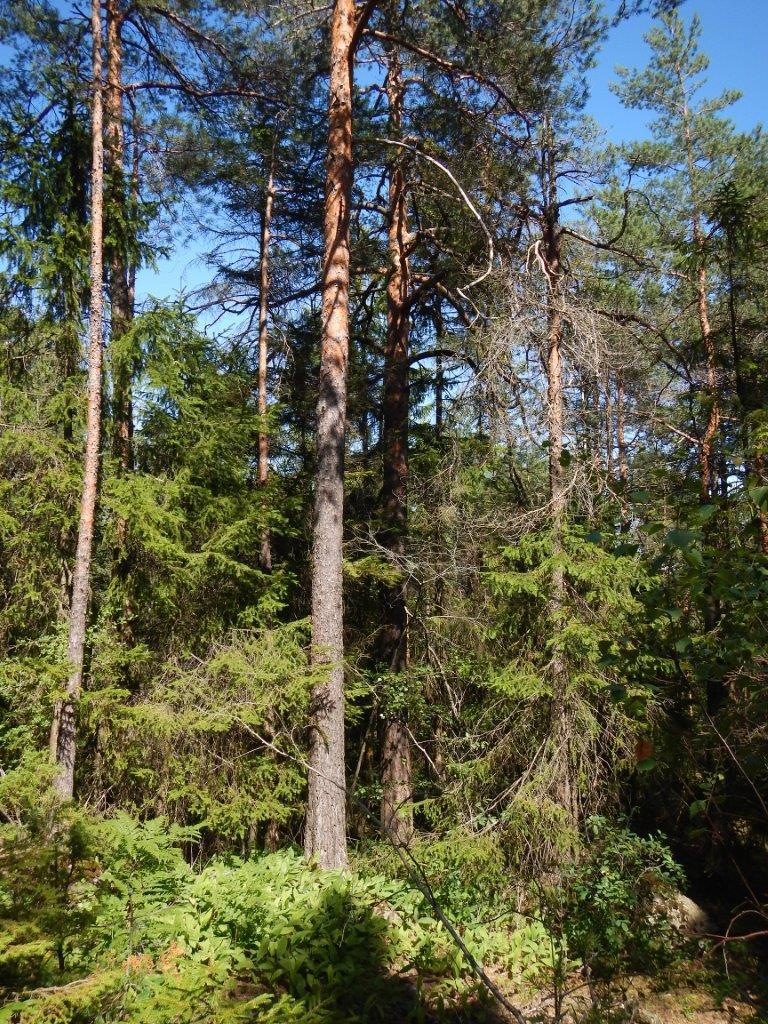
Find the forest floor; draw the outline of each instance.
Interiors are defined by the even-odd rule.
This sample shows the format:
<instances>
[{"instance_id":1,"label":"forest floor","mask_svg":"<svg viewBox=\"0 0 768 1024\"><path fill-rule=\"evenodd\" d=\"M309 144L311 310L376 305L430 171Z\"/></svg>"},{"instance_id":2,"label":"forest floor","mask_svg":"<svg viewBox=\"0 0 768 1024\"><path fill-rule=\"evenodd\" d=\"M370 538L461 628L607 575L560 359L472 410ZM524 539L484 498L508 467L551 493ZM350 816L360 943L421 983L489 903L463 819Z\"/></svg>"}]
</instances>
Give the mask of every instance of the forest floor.
<instances>
[{"instance_id":1,"label":"forest floor","mask_svg":"<svg viewBox=\"0 0 768 1024\"><path fill-rule=\"evenodd\" d=\"M768 1024L768 957L759 954L729 959L727 963L711 956L700 961L687 961L662 977L654 978L637 976L611 982L609 986L595 986L590 996L582 977L570 978L565 988L571 992L564 999L559 1020L565 1024L727 1024ZM515 1018L494 1000L489 1001L481 994L476 997L426 1020L433 1024L506 1024ZM531 1024L549 1024L557 1019L552 991L542 990L536 994L508 991L500 978L493 978L513 1005L519 1008Z\"/></svg>"},{"instance_id":2,"label":"forest floor","mask_svg":"<svg viewBox=\"0 0 768 1024\"><path fill-rule=\"evenodd\" d=\"M744 1024L768 1021L768 961L757 957L738 961L731 958L726 964L721 957L716 965L711 962L687 964L678 970L678 977L670 979L668 984L655 984L648 979L634 979L628 990L629 999L642 1010L634 1016L638 1024L684 1024L693 1020L705 1024Z\"/></svg>"},{"instance_id":3,"label":"forest floor","mask_svg":"<svg viewBox=\"0 0 768 1024\"><path fill-rule=\"evenodd\" d=\"M768 1021L768 962L753 957L739 961L731 959L727 966L721 958L714 964L711 957L705 961L684 963L674 972L660 978L632 977L621 983L614 981L606 990L597 989L592 998L581 996L574 1000L571 1019L605 1024L758 1024ZM548 1021L554 1018L551 996L538 1012L539 1020Z\"/></svg>"}]
</instances>

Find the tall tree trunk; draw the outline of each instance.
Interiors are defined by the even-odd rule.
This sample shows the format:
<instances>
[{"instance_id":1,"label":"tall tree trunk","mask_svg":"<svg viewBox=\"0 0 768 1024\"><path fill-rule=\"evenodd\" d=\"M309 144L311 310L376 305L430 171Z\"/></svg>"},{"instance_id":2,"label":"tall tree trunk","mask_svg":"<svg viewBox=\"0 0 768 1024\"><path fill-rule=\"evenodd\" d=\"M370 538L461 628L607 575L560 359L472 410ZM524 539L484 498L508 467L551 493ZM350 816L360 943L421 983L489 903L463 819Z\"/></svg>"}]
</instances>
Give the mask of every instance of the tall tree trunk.
<instances>
[{"instance_id":1,"label":"tall tree trunk","mask_svg":"<svg viewBox=\"0 0 768 1024\"><path fill-rule=\"evenodd\" d=\"M265 489L268 481L269 465L269 437L266 423L267 411L267 369L269 336L268 311L270 279L269 270L269 250L274 199L274 154L271 160L261 225L260 257L259 280L260 284L259 305L258 361L258 411L260 422L258 441L258 462L257 471L259 488ZM265 529L261 539L260 564L263 572L271 572L272 565L271 543L269 530Z\"/></svg>"},{"instance_id":2,"label":"tall tree trunk","mask_svg":"<svg viewBox=\"0 0 768 1024\"><path fill-rule=\"evenodd\" d=\"M682 111L684 143L691 204L691 222L694 248L697 264L695 283L699 329L706 362L707 420L699 447L700 473L700 496L702 503L708 502L716 486L715 439L718 431L720 416L717 376L717 353L709 316L708 281L705 257L705 239L701 224L701 211L698 194L691 117L681 72L678 71Z\"/></svg>"},{"instance_id":3,"label":"tall tree trunk","mask_svg":"<svg viewBox=\"0 0 768 1024\"><path fill-rule=\"evenodd\" d=\"M630 528L630 515L627 503L629 474L628 459L628 449L626 439L626 433L625 390L622 376L618 372L616 384L616 433L618 464L619 491L621 499L621 533L627 533Z\"/></svg>"},{"instance_id":4,"label":"tall tree trunk","mask_svg":"<svg viewBox=\"0 0 768 1024\"><path fill-rule=\"evenodd\" d=\"M698 213L695 210L693 220L694 241L699 264L696 281L698 319L706 360L707 404L707 419L700 446L700 502L706 505L717 495L717 476L715 444L720 422L719 397L717 379L716 348L709 317L707 273L704 263L704 241ZM711 582L707 579L704 586L704 609L703 613L705 629L709 632L715 629L721 616L719 603L713 594ZM707 704L709 713L713 713L721 706L726 694L726 687L720 680L710 676L707 683ZM712 534L711 523L706 523L704 533L717 545L720 539Z\"/></svg>"},{"instance_id":5,"label":"tall tree trunk","mask_svg":"<svg viewBox=\"0 0 768 1024\"><path fill-rule=\"evenodd\" d=\"M550 665L552 685L551 725L552 759L552 790L555 801L566 813L569 823L576 825L578 821L578 802L574 787L571 764L572 728L568 705L568 672L560 635L562 631L565 608L565 576L562 564L563 542L567 495L563 462L565 415L562 354L564 323L562 308L563 297L562 234L559 221L555 151L551 131L547 124L543 158L544 236L544 255L548 281L548 341L546 367L547 381L547 420L549 444L549 480L552 534L553 564L548 612L552 637L552 655Z\"/></svg>"},{"instance_id":6,"label":"tall tree trunk","mask_svg":"<svg viewBox=\"0 0 768 1024\"><path fill-rule=\"evenodd\" d=\"M389 216L388 239L390 266L387 288L387 331L384 364L383 425L383 487L382 491L383 543L391 552L394 562L402 565L406 553L407 529L408 427L409 409L409 272L407 256L408 228L406 187L402 155L392 158L389 171ZM406 707L386 712L383 726L381 774L382 789L381 820L392 836L403 843L408 841L413 831L411 761L411 751ZM408 628L405 583L399 582L393 587L387 587L383 596L383 622L380 645L382 663L390 675L399 675L406 670L408 662ZM388 51L386 89L389 106L389 136L396 139L401 135L403 94L401 67L397 51L393 48Z\"/></svg>"},{"instance_id":7,"label":"tall tree trunk","mask_svg":"<svg viewBox=\"0 0 768 1024\"><path fill-rule=\"evenodd\" d=\"M705 427L699 445L700 479L700 502L705 505L715 496L717 484L715 441L720 423L720 402L717 378L717 352L709 315L708 280L706 264L706 244L701 222L702 218L696 172L696 164L691 123L692 116L688 106L682 74L678 69L678 77L682 107L683 131L690 198L690 211L693 245L696 262L695 288L698 324L705 360L707 402ZM721 613L712 593L711 583L707 580L704 589L704 607L703 614L705 629L711 632L716 626ZM721 681L710 678L707 685L708 708L711 712L722 701L725 691ZM711 535L711 523L704 527L704 535Z\"/></svg>"},{"instance_id":8,"label":"tall tree trunk","mask_svg":"<svg viewBox=\"0 0 768 1024\"><path fill-rule=\"evenodd\" d=\"M758 509L757 515L759 542L760 550L763 555L768 555L768 515L762 505ZM765 456L761 453L757 453L754 462L754 466L757 483L761 486L768 484L768 467Z\"/></svg>"},{"instance_id":9,"label":"tall tree trunk","mask_svg":"<svg viewBox=\"0 0 768 1024\"><path fill-rule=\"evenodd\" d=\"M103 320L103 193L102 36L100 0L93 0L91 18L93 42L91 213L91 273L87 419L82 498L73 579L68 646L70 668L65 697L56 708L51 733L51 745L59 770L55 784L58 791L65 799L73 796L76 747L77 710L82 687L83 668L96 504L98 489L102 386Z\"/></svg>"},{"instance_id":10,"label":"tall tree trunk","mask_svg":"<svg viewBox=\"0 0 768 1024\"><path fill-rule=\"evenodd\" d=\"M438 352L435 358L435 382L434 386L435 404L435 436L439 441L443 436L445 411L445 367L443 357L439 351L443 346L445 331L441 300L437 297L432 315L432 320L435 331L435 341Z\"/></svg>"},{"instance_id":11,"label":"tall tree trunk","mask_svg":"<svg viewBox=\"0 0 768 1024\"><path fill-rule=\"evenodd\" d=\"M570 763L570 722L568 712L568 676L564 653L559 635L562 631L565 605L565 577L561 560L563 553L563 532L566 503L565 477L563 465L564 411L562 364L563 317L559 307L559 289L554 276L548 318L547 387L549 452L549 483L551 512L553 565L549 603L549 619L553 635L552 656L550 666L552 682L552 723L551 728L554 751L553 791L556 801L574 822L576 817L575 796L573 792ZM559 259L554 263L549 263L550 273L560 273L553 268L559 264Z\"/></svg>"},{"instance_id":12,"label":"tall tree trunk","mask_svg":"<svg viewBox=\"0 0 768 1024\"><path fill-rule=\"evenodd\" d=\"M707 404L707 420L701 443L701 482L700 486L702 503L709 501L716 487L715 445L720 419L716 353L716 348L709 317L709 308L707 290L707 273L702 261L697 273L697 307L700 331L706 360ZM703 245L697 216L695 222L695 234L697 251L701 252Z\"/></svg>"},{"instance_id":13,"label":"tall tree trunk","mask_svg":"<svg viewBox=\"0 0 768 1024\"><path fill-rule=\"evenodd\" d=\"M606 375L606 380L604 392L604 415L606 447L605 471L608 489L613 491L615 484L614 449L614 431L613 420L614 412L612 392L611 388L612 384L610 370Z\"/></svg>"},{"instance_id":14,"label":"tall tree trunk","mask_svg":"<svg viewBox=\"0 0 768 1024\"><path fill-rule=\"evenodd\" d=\"M267 486L269 474L269 438L266 420L268 407L267 398L267 374L269 331L268 325L270 276L269 271L269 251L274 200L274 154L273 150L261 221L260 243L258 359L257 382L257 405L260 423L258 441L257 479L259 488L264 492ZM272 572L272 560L271 541L269 529L265 528L262 534L259 559L261 570L267 573ZM264 846L267 851L274 852L279 848L279 826L274 818L265 823ZM269 740L274 740L274 723L270 717L264 725ZM263 493L263 508L266 513L266 501Z\"/></svg>"},{"instance_id":15,"label":"tall tree trunk","mask_svg":"<svg viewBox=\"0 0 768 1024\"><path fill-rule=\"evenodd\" d=\"M132 204L137 204L139 196L139 187L141 156L140 122L138 113L134 108L132 120L133 149L131 163L130 194ZM137 268L135 261L130 263L128 271L129 304L132 317L135 309L136 275Z\"/></svg>"},{"instance_id":16,"label":"tall tree trunk","mask_svg":"<svg viewBox=\"0 0 768 1024\"><path fill-rule=\"evenodd\" d=\"M128 197L126 186L122 88L122 15L118 0L106 0L107 26L107 70L105 96L105 154L113 205L126 208ZM115 413L115 448L121 471L132 470L132 409L130 361L119 351L114 358L113 378ZM108 283L111 315L110 334L113 347L126 334L133 316L133 310L128 263L124 249L117 238L110 254Z\"/></svg>"},{"instance_id":17,"label":"tall tree trunk","mask_svg":"<svg viewBox=\"0 0 768 1024\"><path fill-rule=\"evenodd\" d=\"M443 356L439 354L436 356L435 375L435 434L438 439L442 438L444 418L444 395L445 387Z\"/></svg>"},{"instance_id":18,"label":"tall tree trunk","mask_svg":"<svg viewBox=\"0 0 768 1024\"><path fill-rule=\"evenodd\" d=\"M109 256L109 271L108 288L110 307L110 329L114 418L113 448L120 474L125 475L133 470L133 442L132 359L121 348L120 342L130 328L134 311L132 273L121 238L116 234ZM118 210L126 210L129 198L125 161L125 145L122 70L123 51L122 36L123 13L120 9L120 0L106 0L106 31L105 158L113 217ZM122 587L122 615L121 630L125 644L130 647L133 639L131 624L134 610L128 589L130 565L127 552L128 530L125 518L119 514L115 524L117 548L115 560L115 571Z\"/></svg>"},{"instance_id":19,"label":"tall tree trunk","mask_svg":"<svg viewBox=\"0 0 768 1024\"><path fill-rule=\"evenodd\" d=\"M132 276L120 231L115 230L108 262L109 270L107 284L110 311L111 371L113 394L113 450L120 476L131 472L133 464L132 362L120 344L133 319ZM105 198L108 224L111 213L114 224L127 223L128 191L125 168L125 145L122 70L123 55L122 32L123 16L119 0L106 0L106 78L104 90L104 130ZM119 629L125 648L133 646L133 605L129 589L130 564L128 553L128 528L125 516L117 514L115 522L114 576L120 582L122 611ZM93 783L99 807L106 803L106 788L103 776L105 751L108 740L108 729L103 721L97 726L93 773Z\"/></svg>"},{"instance_id":20,"label":"tall tree trunk","mask_svg":"<svg viewBox=\"0 0 768 1024\"><path fill-rule=\"evenodd\" d=\"M312 691L308 792L305 851L325 868L339 868L347 865L346 820L343 600L342 583L345 431L349 334L350 210L353 171L352 148L352 91L355 0L335 0L331 19L328 152L324 218L324 258L322 288L322 330L319 389L317 408L317 456L312 561L312 663L327 670L326 680Z\"/></svg>"}]
</instances>

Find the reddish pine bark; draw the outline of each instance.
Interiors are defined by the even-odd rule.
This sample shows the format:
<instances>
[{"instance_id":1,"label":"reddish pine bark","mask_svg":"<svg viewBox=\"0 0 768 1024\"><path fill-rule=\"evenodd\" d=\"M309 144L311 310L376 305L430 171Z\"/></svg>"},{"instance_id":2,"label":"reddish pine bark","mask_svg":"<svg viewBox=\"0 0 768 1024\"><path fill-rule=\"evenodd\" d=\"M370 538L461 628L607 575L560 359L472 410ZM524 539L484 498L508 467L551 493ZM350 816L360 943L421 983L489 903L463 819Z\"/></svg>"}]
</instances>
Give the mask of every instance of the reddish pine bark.
<instances>
[{"instance_id":1,"label":"reddish pine bark","mask_svg":"<svg viewBox=\"0 0 768 1024\"><path fill-rule=\"evenodd\" d=\"M349 229L353 169L352 154L352 46L355 29L355 0L335 0L331 20L328 151L324 219L324 258L322 288L322 328L319 391L317 407L317 457L312 556L312 661L327 672L324 682L313 690L312 701L305 852L325 868L339 868L347 865L342 584L345 432L349 330L349 290L350 268Z\"/></svg>"}]
</instances>

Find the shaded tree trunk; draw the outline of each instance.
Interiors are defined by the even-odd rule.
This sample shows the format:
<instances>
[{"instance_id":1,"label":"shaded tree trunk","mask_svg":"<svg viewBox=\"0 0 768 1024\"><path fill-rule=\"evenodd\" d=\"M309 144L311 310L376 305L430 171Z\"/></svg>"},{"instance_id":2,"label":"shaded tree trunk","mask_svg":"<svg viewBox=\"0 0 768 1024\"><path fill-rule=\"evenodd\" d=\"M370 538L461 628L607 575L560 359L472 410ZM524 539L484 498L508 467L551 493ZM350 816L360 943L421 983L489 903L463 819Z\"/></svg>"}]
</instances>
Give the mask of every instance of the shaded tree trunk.
<instances>
[{"instance_id":1,"label":"shaded tree trunk","mask_svg":"<svg viewBox=\"0 0 768 1024\"><path fill-rule=\"evenodd\" d=\"M720 403L717 378L717 352L709 315L708 282L706 263L706 241L701 222L701 207L698 194L695 157L691 122L692 118L685 95L685 86L680 71L678 71L682 110L684 144L690 195L690 217L694 252L697 263L695 281L696 306L700 336L705 358L706 391L707 397L706 422L699 446L700 478L700 502L705 505L715 496L717 488L715 441L720 423ZM704 623L707 631L714 630L720 616L719 608L712 594L711 584L707 581L704 588ZM711 710L724 698L724 689L719 681L710 679L707 684L708 704ZM711 534L711 527L709 523L704 528L705 535Z\"/></svg>"},{"instance_id":2,"label":"shaded tree trunk","mask_svg":"<svg viewBox=\"0 0 768 1024\"><path fill-rule=\"evenodd\" d=\"M434 385L435 407L435 435L438 440L442 438L443 434L445 417L445 366L441 349L443 345L445 330L441 301L437 298L432 314L432 321L434 326L437 354L435 358L435 381Z\"/></svg>"},{"instance_id":3,"label":"shaded tree trunk","mask_svg":"<svg viewBox=\"0 0 768 1024\"><path fill-rule=\"evenodd\" d=\"M439 353L436 357L435 376L435 431L438 439L442 437L444 418L444 396L445 386L443 357Z\"/></svg>"},{"instance_id":4,"label":"shaded tree trunk","mask_svg":"<svg viewBox=\"0 0 768 1024\"><path fill-rule=\"evenodd\" d=\"M257 380L257 406L260 423L258 440L257 479L260 490L265 491L269 475L269 437L266 420L268 408L267 371L269 348L269 293L270 285L269 262L269 251L274 200L274 155L273 151L262 213L260 239L258 357ZM266 527L262 534L259 561L262 571L269 573L272 569L272 556L270 532ZM279 848L279 827L276 820L271 819L266 822L264 836L264 846L267 851L274 852ZM265 722L265 730L270 741L274 739L274 728L272 720ZM262 505L266 513L266 499Z\"/></svg>"},{"instance_id":5,"label":"shaded tree trunk","mask_svg":"<svg viewBox=\"0 0 768 1024\"><path fill-rule=\"evenodd\" d=\"M312 556L312 661L328 673L323 683L315 687L312 696L307 814L304 851L324 868L339 868L347 865L342 580L345 430L349 333L349 290L350 268L349 229L353 169L352 152L352 89L355 0L335 0L331 19L328 152L324 218L324 257L322 287L322 329L319 391L317 407L317 455Z\"/></svg>"},{"instance_id":6,"label":"shaded tree trunk","mask_svg":"<svg viewBox=\"0 0 768 1024\"><path fill-rule=\"evenodd\" d=\"M127 239L123 238L119 230L115 230L109 255L108 289L110 309L110 328L114 426L113 448L120 475L133 471L133 412L132 391L133 359L119 344L132 324L134 312L133 275L126 252ZM122 73L123 47L121 34L124 15L120 8L120 0L106 0L105 160L107 175L107 195L113 219L118 222L118 211L126 211L130 196L125 169L125 144ZM122 589L122 614L121 631L126 647L133 643L132 627L133 606L129 590L128 526L125 518L119 514L115 522L116 541L115 572Z\"/></svg>"},{"instance_id":7,"label":"shaded tree trunk","mask_svg":"<svg viewBox=\"0 0 768 1024\"><path fill-rule=\"evenodd\" d=\"M389 170L389 215L388 238L390 265L387 287L387 332L384 363L383 414L383 487L382 491L383 543L390 550L394 564L401 567L406 553L407 533L408 423L409 413L409 272L407 256L408 230L406 186L402 155L392 159ZM397 688L390 695L390 708L385 707L381 759L381 820L392 836L400 842L407 842L413 832L411 747L407 722L407 701ZM386 588L383 597L383 622L380 645L382 662L391 678L402 674L408 666L408 619L405 582L399 581L395 586ZM389 49L386 85L389 108L389 136L396 139L401 135L403 90L400 61L396 50Z\"/></svg>"},{"instance_id":8,"label":"shaded tree trunk","mask_svg":"<svg viewBox=\"0 0 768 1024\"><path fill-rule=\"evenodd\" d=\"M736 390L741 412L741 433L743 441L745 464L745 475L748 485L751 481L760 486L765 486L768 476L765 457L760 450L754 451L754 443L752 417L762 408L754 393L755 389L748 382L744 367L744 361L740 343L737 312L736 283L733 255L733 241L729 231L726 238L727 252L728 303L730 343L735 376ZM768 554L768 516L762 504L757 509L756 518L759 548L762 554ZM727 499L727 466L721 476L723 480L722 488L723 502Z\"/></svg>"},{"instance_id":9,"label":"shaded tree trunk","mask_svg":"<svg viewBox=\"0 0 768 1024\"><path fill-rule=\"evenodd\" d=\"M617 390L616 407L618 469L619 480L625 489L628 482L628 452L626 440L625 407L625 391L622 376L617 375Z\"/></svg>"},{"instance_id":10,"label":"shaded tree trunk","mask_svg":"<svg viewBox=\"0 0 768 1024\"><path fill-rule=\"evenodd\" d=\"M704 432L702 436L700 457L701 469L701 500L706 503L712 496L716 488L715 445L720 419L719 399L717 377L716 348L709 317L709 307L707 293L707 270L702 264L697 273L697 307L700 331L706 359L707 418ZM694 230L697 250L701 250L703 243L697 217Z\"/></svg>"},{"instance_id":11,"label":"shaded tree trunk","mask_svg":"<svg viewBox=\"0 0 768 1024\"><path fill-rule=\"evenodd\" d=\"M622 376L618 373L616 385L616 431L618 466L618 476L622 503L621 514L621 533L628 533L630 526L630 518L627 503L627 493L629 477L628 456L628 451L626 439L625 406L625 390Z\"/></svg>"},{"instance_id":12,"label":"shaded tree trunk","mask_svg":"<svg viewBox=\"0 0 768 1024\"><path fill-rule=\"evenodd\" d=\"M132 371L131 362L115 343L120 341L130 326L133 316L133 306L128 262L125 251L125 240L118 237L113 241L109 263L110 336L115 353L113 357L113 374L115 429L115 449L121 471L126 472L132 470L132 438L133 428L131 382ZM112 202L115 208L125 208L128 200L125 170L125 142L123 122L122 79L122 42L121 33L123 16L119 8L119 0L106 0L107 22L107 68L105 98L105 156Z\"/></svg>"},{"instance_id":13,"label":"shaded tree trunk","mask_svg":"<svg viewBox=\"0 0 768 1024\"><path fill-rule=\"evenodd\" d=\"M701 224L701 216L696 177L696 167L691 122L691 115L685 95L685 85L678 71L682 102L683 131L686 153L686 161L690 193L693 242L697 265L695 284L698 323L706 364L707 420L701 439L699 455L700 465L700 496L702 503L708 502L716 487L715 439L717 435L720 419L720 413L717 374L717 353L709 316L708 281L705 259L705 239Z\"/></svg>"},{"instance_id":14,"label":"shaded tree trunk","mask_svg":"<svg viewBox=\"0 0 768 1024\"><path fill-rule=\"evenodd\" d=\"M102 388L103 320L103 187L104 166L102 95L102 36L100 0L93 0L91 19L93 42L91 213L91 277L86 442L80 516L73 578L68 645L70 668L65 697L56 707L51 733L51 748L59 769L54 785L65 799L73 796L76 747L77 713L82 684L96 505L98 492Z\"/></svg>"},{"instance_id":15,"label":"shaded tree trunk","mask_svg":"<svg viewBox=\"0 0 768 1024\"><path fill-rule=\"evenodd\" d=\"M257 400L260 425L258 440L258 459L257 474L259 488L265 489L268 481L269 467L269 437L266 423L267 411L267 369L269 336L268 311L270 279L269 270L269 250L274 199L274 158L272 158L261 223L260 260L259 278L260 284L259 307L258 360ZM271 573L272 565L271 543L269 530L265 529L262 538L260 557L260 564L263 571Z\"/></svg>"},{"instance_id":16,"label":"shaded tree trunk","mask_svg":"<svg viewBox=\"0 0 768 1024\"><path fill-rule=\"evenodd\" d=\"M609 490L614 488L615 483L614 450L614 434L613 419L614 415L611 375L608 371L604 391L604 415L606 444L605 449L606 454L605 465L606 479Z\"/></svg>"}]
</instances>

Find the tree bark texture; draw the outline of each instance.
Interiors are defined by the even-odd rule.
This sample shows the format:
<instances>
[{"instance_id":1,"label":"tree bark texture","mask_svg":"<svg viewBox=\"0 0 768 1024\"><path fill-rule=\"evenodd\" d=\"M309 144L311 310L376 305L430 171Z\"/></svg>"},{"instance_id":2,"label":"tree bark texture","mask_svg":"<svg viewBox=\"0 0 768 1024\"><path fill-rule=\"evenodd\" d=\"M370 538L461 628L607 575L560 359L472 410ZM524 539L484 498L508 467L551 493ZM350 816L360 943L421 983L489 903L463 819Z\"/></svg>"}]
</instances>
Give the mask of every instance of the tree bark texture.
<instances>
[{"instance_id":1,"label":"tree bark texture","mask_svg":"<svg viewBox=\"0 0 768 1024\"><path fill-rule=\"evenodd\" d=\"M335 0L331 19L328 152L324 217L324 259L322 285L322 330L319 390L317 408L317 457L312 556L312 661L326 670L326 680L312 691L307 815L304 851L324 868L342 868L347 865L346 818L343 608L342 579L345 431L349 329L349 295L350 261L349 236L352 177L352 44L355 28L355 0Z\"/></svg>"},{"instance_id":2,"label":"tree bark texture","mask_svg":"<svg viewBox=\"0 0 768 1024\"><path fill-rule=\"evenodd\" d=\"M73 796L78 702L81 696L95 518L98 489L102 389L103 317L103 176L104 165L102 95L102 36L100 0L93 0L91 18L93 42L91 213L91 273L86 442L80 516L73 578L68 645L70 668L65 697L56 708L51 734L51 745L59 770L55 784L62 797L69 798Z\"/></svg>"},{"instance_id":3,"label":"tree bark texture","mask_svg":"<svg viewBox=\"0 0 768 1024\"><path fill-rule=\"evenodd\" d=\"M389 210L388 243L390 263L387 287L387 332L384 362L383 413L383 486L382 491L383 543L390 550L394 565L402 566L406 552L408 523L407 514L409 389L409 271L407 255L408 231L407 194L402 155L399 151L389 166ZM402 843L409 841L413 830L411 760L411 749L407 718L407 700L401 699L399 708L385 710L382 741L381 780L382 785L381 820L393 838ZM380 638L380 656L382 664L391 677L405 673L408 663L408 623L405 582L399 580L395 585L386 587L383 596L383 623ZM388 66L386 85L389 108L389 136L396 139L401 135L404 92L398 52L393 47L387 54Z\"/></svg>"}]
</instances>

